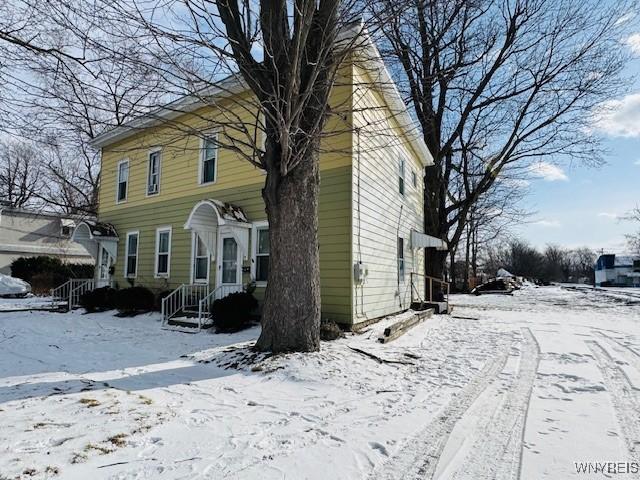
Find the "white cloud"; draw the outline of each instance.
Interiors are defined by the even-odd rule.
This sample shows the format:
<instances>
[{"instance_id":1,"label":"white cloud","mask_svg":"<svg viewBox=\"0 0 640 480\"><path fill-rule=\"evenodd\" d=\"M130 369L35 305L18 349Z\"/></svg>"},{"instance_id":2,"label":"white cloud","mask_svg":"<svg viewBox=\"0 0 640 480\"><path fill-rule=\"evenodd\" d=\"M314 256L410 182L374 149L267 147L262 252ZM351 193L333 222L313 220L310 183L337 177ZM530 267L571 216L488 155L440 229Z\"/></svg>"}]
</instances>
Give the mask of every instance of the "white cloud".
<instances>
[{"instance_id":1,"label":"white cloud","mask_svg":"<svg viewBox=\"0 0 640 480\"><path fill-rule=\"evenodd\" d=\"M559 167L550 163L544 161L540 161L533 164L529 167L529 172L535 177L540 178L546 181L568 181L568 178L564 171Z\"/></svg>"},{"instance_id":2,"label":"white cloud","mask_svg":"<svg viewBox=\"0 0 640 480\"><path fill-rule=\"evenodd\" d=\"M610 136L617 137L636 137L640 136L640 94L630 94L619 100L614 100L603 103L597 110L594 115L594 128Z\"/></svg>"},{"instance_id":3,"label":"white cloud","mask_svg":"<svg viewBox=\"0 0 640 480\"><path fill-rule=\"evenodd\" d=\"M635 33L628 37L625 42L627 44L634 54L640 54L640 33Z\"/></svg>"},{"instance_id":4,"label":"white cloud","mask_svg":"<svg viewBox=\"0 0 640 480\"><path fill-rule=\"evenodd\" d=\"M612 219L618 219L619 217L619 215L615 213L607 212L600 212L599 214L598 212L598 217L602 217Z\"/></svg>"},{"instance_id":5,"label":"white cloud","mask_svg":"<svg viewBox=\"0 0 640 480\"><path fill-rule=\"evenodd\" d=\"M546 220L542 219L532 223L534 225L536 225L549 228L557 228L561 227L561 223L557 220Z\"/></svg>"},{"instance_id":6,"label":"white cloud","mask_svg":"<svg viewBox=\"0 0 640 480\"><path fill-rule=\"evenodd\" d=\"M635 161L634 164L635 165L640 166L640 159L639 159Z\"/></svg>"}]
</instances>

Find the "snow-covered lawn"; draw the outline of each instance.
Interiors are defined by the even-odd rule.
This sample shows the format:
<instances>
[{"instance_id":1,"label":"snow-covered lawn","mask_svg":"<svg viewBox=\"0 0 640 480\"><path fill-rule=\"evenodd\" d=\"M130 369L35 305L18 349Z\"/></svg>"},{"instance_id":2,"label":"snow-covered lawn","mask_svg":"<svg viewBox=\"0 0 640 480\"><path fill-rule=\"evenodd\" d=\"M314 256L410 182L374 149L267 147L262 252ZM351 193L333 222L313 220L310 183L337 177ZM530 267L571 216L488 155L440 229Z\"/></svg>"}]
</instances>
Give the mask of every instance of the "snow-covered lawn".
<instances>
[{"instance_id":1,"label":"snow-covered lawn","mask_svg":"<svg viewBox=\"0 0 640 480\"><path fill-rule=\"evenodd\" d=\"M453 316L435 316L391 344L381 345L375 339L389 322L378 323L362 334L323 344L321 353L270 357L253 354L249 347L260 331L256 328L235 335L185 334L160 330L157 314L122 319L107 313L0 312L0 479L29 478L93 479L419 479L529 479L606 478L602 475L576 474L575 461L640 461L640 299L624 292L574 291L551 287L525 289L512 296L455 296ZM352 349L367 351L392 363L381 363ZM636 473L612 478L639 478Z\"/></svg>"}]
</instances>

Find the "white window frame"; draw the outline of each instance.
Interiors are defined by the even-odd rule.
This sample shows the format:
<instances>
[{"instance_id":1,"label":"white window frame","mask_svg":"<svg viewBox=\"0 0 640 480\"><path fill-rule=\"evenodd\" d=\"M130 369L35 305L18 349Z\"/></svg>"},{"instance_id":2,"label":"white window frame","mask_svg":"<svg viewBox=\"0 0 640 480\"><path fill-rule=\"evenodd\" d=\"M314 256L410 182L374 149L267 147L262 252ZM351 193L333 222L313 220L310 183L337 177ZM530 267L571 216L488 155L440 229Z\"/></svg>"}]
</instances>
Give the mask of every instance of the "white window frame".
<instances>
[{"instance_id":1,"label":"white window frame","mask_svg":"<svg viewBox=\"0 0 640 480\"><path fill-rule=\"evenodd\" d=\"M191 282L195 284L209 284L210 280L211 268L211 252L209 252L205 242L205 247L207 250L207 274L206 281L202 279L196 280L195 276L196 272L195 268L196 250L196 239L197 233L193 230L191 238L191 259L190 274Z\"/></svg>"},{"instance_id":2,"label":"white window frame","mask_svg":"<svg viewBox=\"0 0 640 480\"><path fill-rule=\"evenodd\" d=\"M124 252L124 278L137 278L138 268L139 264L140 248L140 238L139 229L134 231L128 231L126 234L126 240ZM129 245L129 238L133 235L137 235L136 250L136 259L135 274L131 276L128 271Z\"/></svg>"},{"instance_id":3,"label":"white window frame","mask_svg":"<svg viewBox=\"0 0 640 480\"><path fill-rule=\"evenodd\" d=\"M406 194L406 175L405 177L406 169L406 162L405 158L401 156L399 160L398 167L398 193L404 197Z\"/></svg>"},{"instance_id":4,"label":"white window frame","mask_svg":"<svg viewBox=\"0 0 640 480\"><path fill-rule=\"evenodd\" d=\"M399 236L397 239L397 249L396 253L397 259L397 266L398 278L400 283L404 283L406 274L406 255L405 257L406 249L406 243L404 240L404 238ZM400 257L400 244L402 244L402 257Z\"/></svg>"},{"instance_id":5,"label":"white window frame","mask_svg":"<svg viewBox=\"0 0 640 480\"><path fill-rule=\"evenodd\" d=\"M415 169L411 169L412 185L416 190L418 187L418 179L417 174Z\"/></svg>"},{"instance_id":6,"label":"white window frame","mask_svg":"<svg viewBox=\"0 0 640 480\"><path fill-rule=\"evenodd\" d=\"M218 177L219 152L218 137L218 132L216 131L205 134L205 136L200 138L200 146L198 168L198 186L205 186L212 185L217 183ZM205 144L207 139L212 139L216 142L214 168L214 181L203 182L203 171L206 152L205 148Z\"/></svg>"},{"instance_id":7,"label":"white window frame","mask_svg":"<svg viewBox=\"0 0 640 480\"><path fill-rule=\"evenodd\" d=\"M145 196L157 196L160 192L161 179L162 163L162 147L156 147L149 150L147 157L147 171L145 191ZM158 172L157 189L154 193L149 191L150 184L151 156L157 153L158 155Z\"/></svg>"},{"instance_id":8,"label":"white window frame","mask_svg":"<svg viewBox=\"0 0 640 480\"><path fill-rule=\"evenodd\" d=\"M172 226L164 226L156 228L156 235L155 258L155 265L154 274L155 278L170 278L171 259L172 241ZM159 256L162 252L159 252L160 240L160 233L166 233L167 231L169 235L168 240L168 249L166 253L162 253L167 255L167 272L163 273L158 271L159 265Z\"/></svg>"},{"instance_id":9,"label":"white window frame","mask_svg":"<svg viewBox=\"0 0 640 480\"><path fill-rule=\"evenodd\" d=\"M126 203L128 199L128 190L131 176L130 165L129 159L123 159L118 162L117 166L116 175L116 183L115 200L116 204ZM121 181L120 182L121 165L125 163L127 164L127 179L125 191L125 196L123 199L119 199L119 188Z\"/></svg>"},{"instance_id":10,"label":"white window frame","mask_svg":"<svg viewBox=\"0 0 640 480\"><path fill-rule=\"evenodd\" d=\"M269 225L267 220L262 221L258 221L253 223L252 228L252 237L251 268L251 275L252 279L256 280L257 270L257 256L258 230L269 229ZM267 281L256 281L256 286L261 287L266 287Z\"/></svg>"}]
</instances>

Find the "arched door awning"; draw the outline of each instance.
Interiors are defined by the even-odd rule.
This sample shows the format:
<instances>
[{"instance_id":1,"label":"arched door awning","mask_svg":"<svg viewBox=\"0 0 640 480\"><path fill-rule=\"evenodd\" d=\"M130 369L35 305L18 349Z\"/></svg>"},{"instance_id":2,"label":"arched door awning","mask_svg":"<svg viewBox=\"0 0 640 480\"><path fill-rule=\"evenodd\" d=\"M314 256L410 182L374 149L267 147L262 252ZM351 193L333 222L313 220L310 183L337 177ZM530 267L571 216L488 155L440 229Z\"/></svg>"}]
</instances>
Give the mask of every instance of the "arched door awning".
<instances>
[{"instance_id":1,"label":"arched door awning","mask_svg":"<svg viewBox=\"0 0 640 480\"><path fill-rule=\"evenodd\" d=\"M240 207L213 199L207 199L199 202L194 206L184 226L185 229L195 231L203 241L207 247L211 256L215 257L217 250L218 239L221 234L229 234L233 236L238 244L245 260L248 256L249 234L249 230L251 226L244 212Z\"/></svg>"},{"instance_id":2,"label":"arched door awning","mask_svg":"<svg viewBox=\"0 0 640 480\"><path fill-rule=\"evenodd\" d=\"M96 258L98 254L97 246L100 244L105 248L114 259L117 258L117 253L118 235L113 225L106 223L102 223L89 220L83 220L77 224L71 237L71 240L82 245Z\"/></svg>"}]
</instances>

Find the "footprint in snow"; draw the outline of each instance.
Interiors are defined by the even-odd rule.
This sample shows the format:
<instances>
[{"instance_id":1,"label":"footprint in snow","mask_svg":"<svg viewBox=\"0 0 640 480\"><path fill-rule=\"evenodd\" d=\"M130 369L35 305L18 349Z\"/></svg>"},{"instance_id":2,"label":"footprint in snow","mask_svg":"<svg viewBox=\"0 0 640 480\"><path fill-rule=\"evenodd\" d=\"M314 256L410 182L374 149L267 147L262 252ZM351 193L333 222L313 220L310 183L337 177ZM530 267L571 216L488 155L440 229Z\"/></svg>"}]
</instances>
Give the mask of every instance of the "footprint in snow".
<instances>
[{"instance_id":1,"label":"footprint in snow","mask_svg":"<svg viewBox=\"0 0 640 480\"><path fill-rule=\"evenodd\" d=\"M385 446L377 442L369 442L370 447L375 450L377 450L383 455L388 457L390 455L389 454Z\"/></svg>"}]
</instances>

